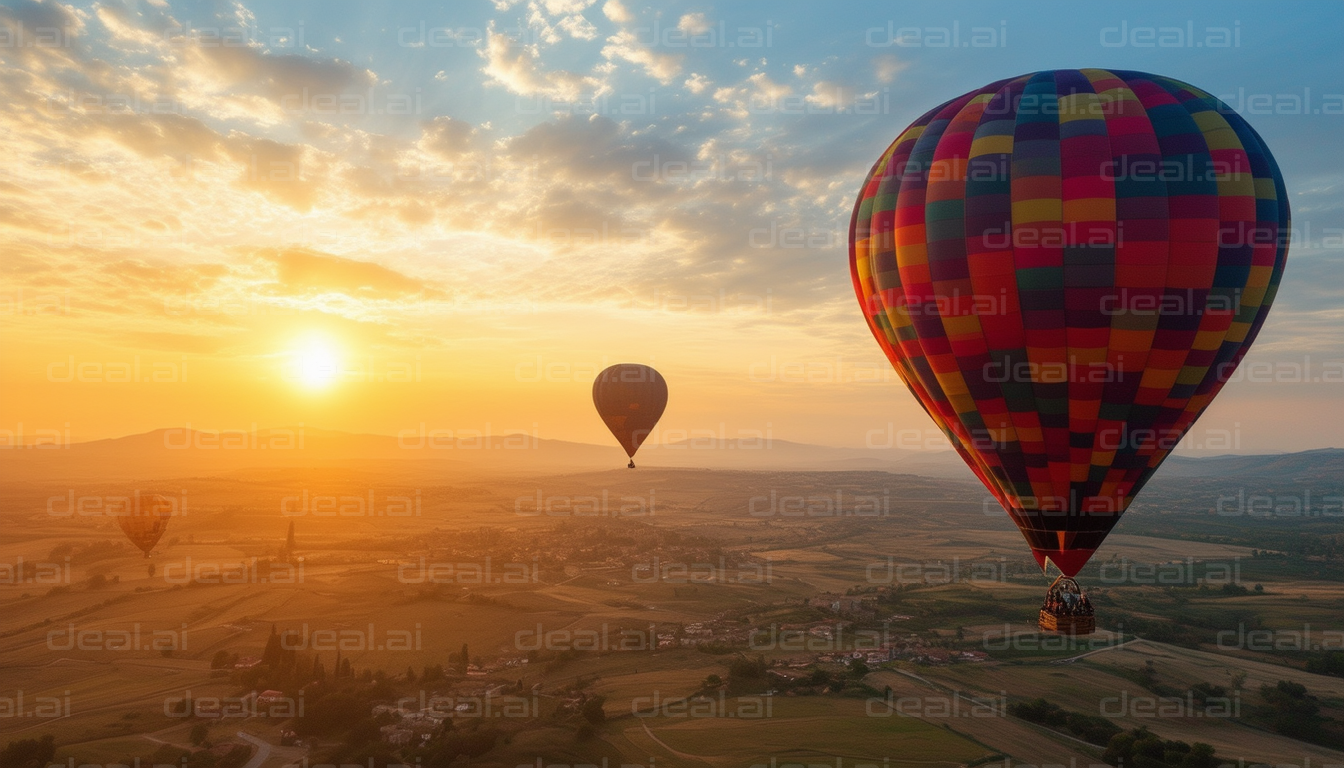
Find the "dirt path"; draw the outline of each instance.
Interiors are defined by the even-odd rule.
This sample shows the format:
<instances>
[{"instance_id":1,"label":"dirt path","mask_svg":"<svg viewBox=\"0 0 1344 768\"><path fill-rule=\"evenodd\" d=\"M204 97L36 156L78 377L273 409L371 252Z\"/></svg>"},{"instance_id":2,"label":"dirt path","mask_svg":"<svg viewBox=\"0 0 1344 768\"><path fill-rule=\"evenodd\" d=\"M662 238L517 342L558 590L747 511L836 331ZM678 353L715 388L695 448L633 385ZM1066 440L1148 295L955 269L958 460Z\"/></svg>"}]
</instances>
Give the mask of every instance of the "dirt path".
<instances>
[{"instance_id":1,"label":"dirt path","mask_svg":"<svg viewBox=\"0 0 1344 768\"><path fill-rule=\"evenodd\" d=\"M1050 664L1069 664L1092 655L1123 648L1139 643L1146 642L1141 638L1135 637L1128 641L1094 650L1072 657L1051 661Z\"/></svg>"}]
</instances>

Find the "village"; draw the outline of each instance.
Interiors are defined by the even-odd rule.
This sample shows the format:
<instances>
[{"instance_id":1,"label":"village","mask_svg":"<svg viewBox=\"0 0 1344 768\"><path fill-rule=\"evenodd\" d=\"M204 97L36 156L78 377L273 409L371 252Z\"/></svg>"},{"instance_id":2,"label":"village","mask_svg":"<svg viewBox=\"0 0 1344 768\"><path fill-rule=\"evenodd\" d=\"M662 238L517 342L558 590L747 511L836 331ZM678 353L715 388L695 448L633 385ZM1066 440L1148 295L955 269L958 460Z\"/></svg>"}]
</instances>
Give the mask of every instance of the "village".
<instances>
[{"instance_id":1,"label":"village","mask_svg":"<svg viewBox=\"0 0 1344 768\"><path fill-rule=\"evenodd\" d=\"M830 682L835 673L875 669L890 662L903 661L924 666L982 662L990 657L985 651L940 647L918 633L893 631L891 624L912 618L898 613L879 619L875 597L822 593L806 600L807 606L831 615L817 621L748 627L732 617L721 617L683 625L655 625L641 632L620 630L621 641L638 636L641 642L614 642L607 636L605 645L590 648L599 653L655 652L695 647L731 658L741 654L756 656L764 662L769 683L764 696L822 695L840 691ZM576 687L547 692L540 682L524 689L517 674L537 664L555 664L556 656L534 650L522 655L509 647L493 658L468 664L462 678L416 697L372 705L370 715L387 723L380 728L383 740L393 746L425 744L451 721L539 717L544 711L580 711L591 695ZM686 691L687 700L712 699L714 690ZM866 628L879 620L881 629Z\"/></svg>"}]
</instances>

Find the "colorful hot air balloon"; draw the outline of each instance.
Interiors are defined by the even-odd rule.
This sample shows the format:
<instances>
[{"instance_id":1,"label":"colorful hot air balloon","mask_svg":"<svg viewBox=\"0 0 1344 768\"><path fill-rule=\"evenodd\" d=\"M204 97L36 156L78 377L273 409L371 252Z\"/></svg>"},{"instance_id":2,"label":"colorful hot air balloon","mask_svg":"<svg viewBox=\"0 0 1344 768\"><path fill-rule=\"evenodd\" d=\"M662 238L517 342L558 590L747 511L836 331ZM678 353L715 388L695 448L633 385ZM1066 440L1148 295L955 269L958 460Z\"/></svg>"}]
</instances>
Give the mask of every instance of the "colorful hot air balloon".
<instances>
[{"instance_id":1,"label":"colorful hot air balloon","mask_svg":"<svg viewBox=\"0 0 1344 768\"><path fill-rule=\"evenodd\" d=\"M634 469L633 456L659 420L667 403L668 392L665 379L653 367L637 364L617 364L604 369L594 381L592 392L594 403L600 416L631 459L628 467Z\"/></svg>"},{"instance_id":2,"label":"colorful hot air balloon","mask_svg":"<svg viewBox=\"0 0 1344 768\"><path fill-rule=\"evenodd\" d=\"M132 543L143 552L146 559L165 531L175 508L172 501L158 494L137 494L131 505L117 514L118 522L123 532Z\"/></svg>"},{"instance_id":3,"label":"colorful hot air balloon","mask_svg":"<svg viewBox=\"0 0 1344 768\"><path fill-rule=\"evenodd\" d=\"M1149 478L1233 373L1266 319L1285 265L1290 215L1284 181L1266 145L1246 121L1210 94L1174 79L1139 72L1088 69L1045 71L992 83L930 110L902 132L873 167L858 197L849 231L852 282L871 330L906 385L1022 531L1042 569L1051 562L1070 578L1078 573Z\"/></svg>"}]
</instances>

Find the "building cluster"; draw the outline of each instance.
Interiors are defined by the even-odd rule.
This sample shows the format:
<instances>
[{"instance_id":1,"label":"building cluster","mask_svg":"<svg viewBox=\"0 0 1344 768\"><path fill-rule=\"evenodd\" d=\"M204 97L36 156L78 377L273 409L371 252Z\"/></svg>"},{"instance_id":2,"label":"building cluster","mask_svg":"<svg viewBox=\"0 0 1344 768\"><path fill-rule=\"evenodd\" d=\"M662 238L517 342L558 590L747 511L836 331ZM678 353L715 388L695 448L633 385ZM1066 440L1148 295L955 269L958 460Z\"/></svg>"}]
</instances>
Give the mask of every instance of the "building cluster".
<instances>
[{"instance_id":1,"label":"building cluster","mask_svg":"<svg viewBox=\"0 0 1344 768\"><path fill-rule=\"evenodd\" d=\"M808 600L809 606L841 615L875 615L877 611L877 601L875 595L845 595L829 593L823 593Z\"/></svg>"},{"instance_id":2,"label":"building cluster","mask_svg":"<svg viewBox=\"0 0 1344 768\"><path fill-rule=\"evenodd\" d=\"M480 717L482 713L482 703L501 694L505 687L502 683L493 685L472 683L444 692L436 691L424 698L392 704L376 704L372 706L370 714L374 717L393 721L380 727L382 741L394 746L422 746L443 730L444 723L454 717Z\"/></svg>"}]
</instances>

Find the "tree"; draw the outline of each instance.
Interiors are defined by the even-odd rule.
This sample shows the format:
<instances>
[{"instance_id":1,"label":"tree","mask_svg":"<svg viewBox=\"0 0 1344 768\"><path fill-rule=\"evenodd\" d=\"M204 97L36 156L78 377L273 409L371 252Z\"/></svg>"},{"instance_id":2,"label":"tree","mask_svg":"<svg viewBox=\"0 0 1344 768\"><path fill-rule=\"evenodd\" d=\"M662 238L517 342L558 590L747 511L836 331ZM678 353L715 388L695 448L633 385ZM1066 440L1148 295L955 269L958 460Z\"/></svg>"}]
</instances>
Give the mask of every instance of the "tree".
<instances>
[{"instance_id":1,"label":"tree","mask_svg":"<svg viewBox=\"0 0 1344 768\"><path fill-rule=\"evenodd\" d=\"M590 697L584 701L581 710L581 714L587 722L595 727L603 724L606 718L604 706L607 697L600 695Z\"/></svg>"},{"instance_id":2,"label":"tree","mask_svg":"<svg viewBox=\"0 0 1344 768\"><path fill-rule=\"evenodd\" d=\"M1261 696L1267 703L1260 713L1269 721L1272 728L1281 734L1306 741L1319 740L1322 735L1322 724L1324 720L1319 713L1320 707L1316 697L1309 695L1304 685L1281 679L1276 686L1263 685L1260 690Z\"/></svg>"},{"instance_id":3,"label":"tree","mask_svg":"<svg viewBox=\"0 0 1344 768\"><path fill-rule=\"evenodd\" d=\"M203 723L197 723L191 729L189 737L190 742L195 746L202 746L208 737L209 728L207 724Z\"/></svg>"},{"instance_id":4,"label":"tree","mask_svg":"<svg viewBox=\"0 0 1344 768\"><path fill-rule=\"evenodd\" d=\"M1178 768L1216 768L1221 764L1210 745L1198 742L1192 745L1179 741L1165 741L1144 727L1130 731L1117 733L1110 739L1103 757L1108 764L1119 766L1140 766L1156 768L1171 766Z\"/></svg>"},{"instance_id":5,"label":"tree","mask_svg":"<svg viewBox=\"0 0 1344 768\"><path fill-rule=\"evenodd\" d=\"M0 766L7 768L37 768L47 765L55 755L54 736L48 734L36 739L31 738L12 741L8 743L4 750L0 750Z\"/></svg>"},{"instance_id":6,"label":"tree","mask_svg":"<svg viewBox=\"0 0 1344 768\"><path fill-rule=\"evenodd\" d=\"M741 655L729 664L729 676L733 679L759 679L765 677L768 665L762 656L758 655L756 659L749 659Z\"/></svg>"},{"instance_id":7,"label":"tree","mask_svg":"<svg viewBox=\"0 0 1344 768\"><path fill-rule=\"evenodd\" d=\"M416 676L414 669L409 665L406 671L406 676L407 682L415 682Z\"/></svg>"},{"instance_id":8,"label":"tree","mask_svg":"<svg viewBox=\"0 0 1344 768\"><path fill-rule=\"evenodd\" d=\"M364 718L368 710L366 702L362 701L347 693L341 692L320 698L308 704L306 716L295 720L295 730L301 735L315 735L347 731Z\"/></svg>"},{"instance_id":9,"label":"tree","mask_svg":"<svg viewBox=\"0 0 1344 768\"><path fill-rule=\"evenodd\" d=\"M721 686L723 681L719 675L715 674L709 674L702 683L702 688L707 689L716 689Z\"/></svg>"},{"instance_id":10,"label":"tree","mask_svg":"<svg viewBox=\"0 0 1344 768\"><path fill-rule=\"evenodd\" d=\"M266 644L262 657L262 662L274 670L278 670L282 662L283 650L275 624L272 624L271 631Z\"/></svg>"}]
</instances>

